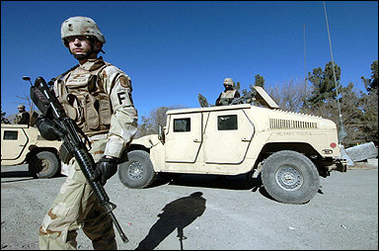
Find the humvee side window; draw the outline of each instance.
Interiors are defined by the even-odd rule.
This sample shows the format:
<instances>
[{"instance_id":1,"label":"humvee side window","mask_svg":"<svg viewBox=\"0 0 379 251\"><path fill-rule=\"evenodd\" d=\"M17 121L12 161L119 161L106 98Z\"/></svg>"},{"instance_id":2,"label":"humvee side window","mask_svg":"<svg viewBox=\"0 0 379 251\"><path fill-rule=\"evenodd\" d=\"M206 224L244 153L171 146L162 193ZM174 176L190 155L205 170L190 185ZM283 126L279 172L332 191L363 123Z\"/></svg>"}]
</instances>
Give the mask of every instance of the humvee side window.
<instances>
[{"instance_id":1,"label":"humvee side window","mask_svg":"<svg viewBox=\"0 0 379 251\"><path fill-rule=\"evenodd\" d=\"M218 116L218 130L236 130L238 129L237 116L238 115L227 115L225 116Z\"/></svg>"},{"instance_id":2,"label":"humvee side window","mask_svg":"<svg viewBox=\"0 0 379 251\"><path fill-rule=\"evenodd\" d=\"M4 134L3 139L6 140L17 140L18 136L18 131L4 131Z\"/></svg>"},{"instance_id":3,"label":"humvee side window","mask_svg":"<svg viewBox=\"0 0 379 251\"><path fill-rule=\"evenodd\" d=\"M190 130L190 118L186 118L182 119L174 119L174 132L189 132Z\"/></svg>"}]
</instances>

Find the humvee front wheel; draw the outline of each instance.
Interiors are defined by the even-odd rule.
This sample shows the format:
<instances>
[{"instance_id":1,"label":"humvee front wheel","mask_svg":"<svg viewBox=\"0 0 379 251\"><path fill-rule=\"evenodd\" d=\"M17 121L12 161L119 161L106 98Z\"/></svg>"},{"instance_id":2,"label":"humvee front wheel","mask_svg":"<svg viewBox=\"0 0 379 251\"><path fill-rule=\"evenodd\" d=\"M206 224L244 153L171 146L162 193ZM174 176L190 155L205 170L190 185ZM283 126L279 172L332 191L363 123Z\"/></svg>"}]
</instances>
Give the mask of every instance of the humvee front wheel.
<instances>
[{"instance_id":1,"label":"humvee front wheel","mask_svg":"<svg viewBox=\"0 0 379 251\"><path fill-rule=\"evenodd\" d=\"M60 170L60 161L57 155L52 152L48 151L41 151L33 156L29 162L29 163L28 167L29 171L34 178L50 178L56 175Z\"/></svg>"},{"instance_id":2,"label":"humvee front wheel","mask_svg":"<svg viewBox=\"0 0 379 251\"><path fill-rule=\"evenodd\" d=\"M311 160L302 154L294 151L284 150L275 153L269 156L264 162L261 175L263 185L270 196L271 196L276 200L280 202L292 204L303 204L312 199L319 189L320 183L319 175L317 169Z\"/></svg>"},{"instance_id":3,"label":"humvee front wheel","mask_svg":"<svg viewBox=\"0 0 379 251\"><path fill-rule=\"evenodd\" d=\"M120 181L126 186L130 188L144 188L150 185L154 181L156 177L156 173L154 171L153 166L148 153L144 151L140 150L135 150L127 153L128 159L129 160L123 163L119 164L119 168L118 173Z\"/></svg>"}]
</instances>

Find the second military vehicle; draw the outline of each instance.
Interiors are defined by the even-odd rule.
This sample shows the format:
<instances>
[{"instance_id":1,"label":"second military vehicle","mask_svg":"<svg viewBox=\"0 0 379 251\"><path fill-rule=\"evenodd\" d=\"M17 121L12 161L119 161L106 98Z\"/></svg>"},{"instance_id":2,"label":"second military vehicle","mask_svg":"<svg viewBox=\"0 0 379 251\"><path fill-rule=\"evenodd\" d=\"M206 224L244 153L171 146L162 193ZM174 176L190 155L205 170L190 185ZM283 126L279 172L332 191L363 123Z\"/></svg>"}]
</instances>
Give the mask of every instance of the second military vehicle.
<instances>
[{"instance_id":1,"label":"second military vehicle","mask_svg":"<svg viewBox=\"0 0 379 251\"><path fill-rule=\"evenodd\" d=\"M41 136L37 128L28 125L16 124L1 124L1 166L9 166L18 165L26 163L28 164L28 168L33 177L38 178L50 178L56 175L61 169L61 163L58 156L58 151L62 142L57 140L52 141L46 140Z\"/></svg>"},{"instance_id":2,"label":"second military vehicle","mask_svg":"<svg viewBox=\"0 0 379 251\"><path fill-rule=\"evenodd\" d=\"M272 100L262 88L255 86L256 94L255 100L262 105L243 104L171 110L167 112L167 123L165 127L160 127L159 134L149 135L133 140L129 148L128 160L119 165L119 178L124 185L131 188L143 188L149 186L154 180L157 174L203 174L234 175L245 174L249 176L260 174L263 185L268 193L276 200L284 203L301 204L308 202L316 194L320 187L320 176L327 177L333 169L346 173L346 162L340 158L340 148L338 142L336 125L333 121L320 117L280 110L276 103Z\"/></svg>"}]
</instances>

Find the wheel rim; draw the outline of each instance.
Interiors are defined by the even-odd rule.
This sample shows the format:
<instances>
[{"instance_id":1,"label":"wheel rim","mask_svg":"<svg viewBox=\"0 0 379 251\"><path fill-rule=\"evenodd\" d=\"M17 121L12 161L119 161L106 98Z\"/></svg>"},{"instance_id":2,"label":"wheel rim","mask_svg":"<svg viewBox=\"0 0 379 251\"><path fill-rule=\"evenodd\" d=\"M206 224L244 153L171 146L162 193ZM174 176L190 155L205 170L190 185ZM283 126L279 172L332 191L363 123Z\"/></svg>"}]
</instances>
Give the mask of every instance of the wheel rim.
<instances>
[{"instance_id":1,"label":"wheel rim","mask_svg":"<svg viewBox=\"0 0 379 251\"><path fill-rule=\"evenodd\" d=\"M47 172L50 168L50 161L46 159L43 159L39 161L38 166L40 167L39 170L40 173Z\"/></svg>"},{"instance_id":2,"label":"wheel rim","mask_svg":"<svg viewBox=\"0 0 379 251\"><path fill-rule=\"evenodd\" d=\"M132 162L129 166L128 170L128 174L131 179L134 180L140 180L142 178L144 173L143 166L140 162Z\"/></svg>"},{"instance_id":3,"label":"wheel rim","mask_svg":"<svg viewBox=\"0 0 379 251\"><path fill-rule=\"evenodd\" d=\"M303 182L303 176L302 174L296 167L288 165L284 165L278 169L275 176L277 184L282 188L285 190L291 190L291 191L299 189L302 186Z\"/></svg>"}]
</instances>

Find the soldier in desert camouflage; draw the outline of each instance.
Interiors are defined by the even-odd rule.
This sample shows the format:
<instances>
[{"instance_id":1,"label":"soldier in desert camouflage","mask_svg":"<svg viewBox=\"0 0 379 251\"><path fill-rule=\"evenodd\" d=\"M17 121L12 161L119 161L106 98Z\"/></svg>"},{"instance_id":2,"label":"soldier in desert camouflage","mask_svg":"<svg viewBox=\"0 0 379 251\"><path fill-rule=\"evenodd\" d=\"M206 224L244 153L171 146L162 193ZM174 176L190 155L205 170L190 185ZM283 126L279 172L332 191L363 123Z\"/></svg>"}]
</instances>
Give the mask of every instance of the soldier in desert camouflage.
<instances>
[{"instance_id":1,"label":"soldier in desert camouflage","mask_svg":"<svg viewBox=\"0 0 379 251\"><path fill-rule=\"evenodd\" d=\"M53 87L58 99L68 115L73 119L89 138L92 147L90 152L97 163L95 171L95 179L103 184L117 172L117 168L120 158L135 135L137 128L138 115L133 103L131 92L132 92L131 78L114 65L103 61L102 57L98 57L98 53L102 52L102 46L106 42L104 36L93 19L85 17L72 17L61 23L61 37L64 44L72 55L78 60L79 64L56 78ZM44 218L39 230L39 241L40 249L77 249L77 230L82 229L92 241L94 249L111 250L117 249L112 222L109 216L99 204L96 197L76 161L73 157L68 163L68 176L53 204ZM40 120L38 126L44 123L49 124L48 120Z\"/></svg>"},{"instance_id":2,"label":"soldier in desert camouflage","mask_svg":"<svg viewBox=\"0 0 379 251\"><path fill-rule=\"evenodd\" d=\"M25 105L18 105L18 107L17 107L19 112L14 119L14 123L17 124L24 124L29 125L30 119L30 115L25 109Z\"/></svg>"},{"instance_id":3,"label":"soldier in desert camouflage","mask_svg":"<svg viewBox=\"0 0 379 251\"><path fill-rule=\"evenodd\" d=\"M240 97L240 93L236 90L234 88L233 79L229 78L225 78L223 85L224 85L225 89L222 93L221 92L215 103L216 106L227 105L231 104L232 101L236 98Z\"/></svg>"}]
</instances>

